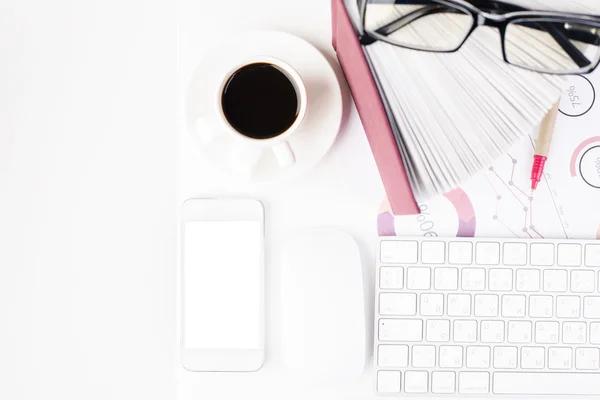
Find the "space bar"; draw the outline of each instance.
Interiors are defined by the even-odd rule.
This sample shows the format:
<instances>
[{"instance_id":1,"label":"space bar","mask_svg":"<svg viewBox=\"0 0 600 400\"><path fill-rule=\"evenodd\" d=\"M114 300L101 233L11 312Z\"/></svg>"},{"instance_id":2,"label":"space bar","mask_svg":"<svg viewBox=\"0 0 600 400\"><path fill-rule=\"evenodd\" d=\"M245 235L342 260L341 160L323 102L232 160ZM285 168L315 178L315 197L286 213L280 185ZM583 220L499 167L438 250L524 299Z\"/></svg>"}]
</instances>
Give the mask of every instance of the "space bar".
<instances>
[{"instance_id":1,"label":"space bar","mask_svg":"<svg viewBox=\"0 0 600 400\"><path fill-rule=\"evenodd\" d=\"M524 372L520 373L496 372L493 376L493 392L496 394L536 394L545 395L543 394L567 395L600 394L600 374L594 373L532 373Z\"/></svg>"}]
</instances>

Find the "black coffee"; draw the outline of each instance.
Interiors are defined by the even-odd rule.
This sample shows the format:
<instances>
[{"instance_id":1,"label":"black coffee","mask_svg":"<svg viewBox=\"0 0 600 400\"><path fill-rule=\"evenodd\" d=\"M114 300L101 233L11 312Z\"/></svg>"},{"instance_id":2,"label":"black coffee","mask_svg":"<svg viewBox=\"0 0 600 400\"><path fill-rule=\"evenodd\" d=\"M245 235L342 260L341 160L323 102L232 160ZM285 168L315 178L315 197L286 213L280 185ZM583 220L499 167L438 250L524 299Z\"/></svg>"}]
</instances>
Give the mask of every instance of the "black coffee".
<instances>
[{"instance_id":1,"label":"black coffee","mask_svg":"<svg viewBox=\"0 0 600 400\"><path fill-rule=\"evenodd\" d=\"M223 112L230 125L236 130L245 136L256 139L267 139L275 137L289 129L296 120L299 112L300 101L298 91L291 77L282 69L272 64L266 63L253 63L245 66L236 71L225 84L221 99Z\"/></svg>"}]
</instances>

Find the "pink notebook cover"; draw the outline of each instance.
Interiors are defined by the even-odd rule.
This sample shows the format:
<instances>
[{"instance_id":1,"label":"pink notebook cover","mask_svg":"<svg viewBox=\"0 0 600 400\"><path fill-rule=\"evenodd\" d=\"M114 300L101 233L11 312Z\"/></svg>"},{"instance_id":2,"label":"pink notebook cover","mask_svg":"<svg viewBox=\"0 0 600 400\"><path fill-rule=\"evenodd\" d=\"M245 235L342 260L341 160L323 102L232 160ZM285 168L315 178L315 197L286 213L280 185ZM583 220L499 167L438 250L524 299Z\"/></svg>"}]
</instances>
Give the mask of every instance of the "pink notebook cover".
<instances>
[{"instance_id":1,"label":"pink notebook cover","mask_svg":"<svg viewBox=\"0 0 600 400\"><path fill-rule=\"evenodd\" d=\"M393 215L419 214L419 208L414 198L402 159L378 90L354 28L348 16L343 0L332 0L332 43L345 75L353 97L385 189Z\"/></svg>"}]
</instances>

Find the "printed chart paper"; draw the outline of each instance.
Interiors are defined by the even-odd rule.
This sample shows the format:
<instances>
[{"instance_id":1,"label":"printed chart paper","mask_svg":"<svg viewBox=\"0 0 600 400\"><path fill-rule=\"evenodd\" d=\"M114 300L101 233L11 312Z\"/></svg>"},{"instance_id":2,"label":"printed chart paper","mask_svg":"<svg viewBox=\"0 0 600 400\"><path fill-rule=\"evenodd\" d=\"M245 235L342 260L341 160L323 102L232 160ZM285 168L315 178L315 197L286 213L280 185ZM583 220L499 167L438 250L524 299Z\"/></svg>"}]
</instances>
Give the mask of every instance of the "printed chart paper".
<instances>
[{"instance_id":1,"label":"printed chart paper","mask_svg":"<svg viewBox=\"0 0 600 400\"><path fill-rule=\"evenodd\" d=\"M416 216L393 216L384 200L378 219L379 235L487 237L552 238L600 239L600 106L596 97L600 84L600 70L586 76L573 75L566 78L551 148L543 178L535 193L531 195L530 176L537 130L496 161L492 166L472 178L464 185L446 194L420 204L421 214Z\"/></svg>"}]
</instances>

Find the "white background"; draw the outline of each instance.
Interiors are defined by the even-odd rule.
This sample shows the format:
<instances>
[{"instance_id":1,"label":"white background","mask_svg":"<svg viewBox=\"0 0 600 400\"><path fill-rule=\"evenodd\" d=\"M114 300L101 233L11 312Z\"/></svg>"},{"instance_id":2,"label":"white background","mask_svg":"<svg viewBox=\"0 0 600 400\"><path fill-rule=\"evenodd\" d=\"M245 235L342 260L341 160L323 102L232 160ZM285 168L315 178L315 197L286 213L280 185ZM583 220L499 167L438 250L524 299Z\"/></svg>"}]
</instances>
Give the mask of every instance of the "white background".
<instances>
[{"instance_id":1,"label":"white background","mask_svg":"<svg viewBox=\"0 0 600 400\"><path fill-rule=\"evenodd\" d=\"M176 223L176 107L175 103L176 43L175 2L168 1L115 0L0 0L0 399L173 399L175 391L176 310L175 285Z\"/></svg>"},{"instance_id":2,"label":"white background","mask_svg":"<svg viewBox=\"0 0 600 400\"><path fill-rule=\"evenodd\" d=\"M383 197L383 190L367 142L331 45L331 6L329 0L284 1L278 0L204 2L195 0L179 0L179 102L184 100L189 78L201 61L204 53L214 45L213 39L221 32L229 34L246 29L269 29L286 31L306 39L323 52L334 67L342 83L346 110L342 130L330 153L312 170L292 181L269 186L260 186L244 183L223 173L202 159L183 122L183 115L179 115L178 203L192 196L249 195L264 202L266 214L266 320L266 363L260 372L248 374L197 374L177 368L178 398L188 400L201 398L220 399L270 398L303 399L363 399L373 397L373 379L370 359L366 371L358 381L316 386L307 385L288 373L282 357L280 316L282 311L280 301L281 250L287 238L298 229L314 227L332 227L347 230L359 244L369 292L366 296L368 310L372 316L373 298L371 288L373 284L377 213ZM369 317L369 331L372 323Z\"/></svg>"},{"instance_id":3,"label":"white background","mask_svg":"<svg viewBox=\"0 0 600 400\"><path fill-rule=\"evenodd\" d=\"M176 5L174 1L110 0L0 0L0 399L188 399L323 398L370 398L373 377L366 372L359 381L325 388L307 388L288 375L282 364L279 331L279 252L287 236L297 228L323 226L343 228L353 235L360 245L367 276L372 280L376 215L382 195L381 185L354 108L348 105L344 128L331 153L313 170L291 182L266 188L246 186L227 179L202 161L182 131L177 132L177 50ZM254 374L205 374L184 372L178 363L177 314L177 210L182 198L229 193L254 195L265 203L267 220L267 357L264 369ZM233 0L225 1L194 1L195 8L186 10L184 17L197 21L198 33L181 41L197 53L181 62L181 80L196 66L204 48L224 29L270 28L284 30L310 40L336 64L331 44L329 1ZM177 134L181 140L177 156Z\"/></svg>"}]
</instances>

